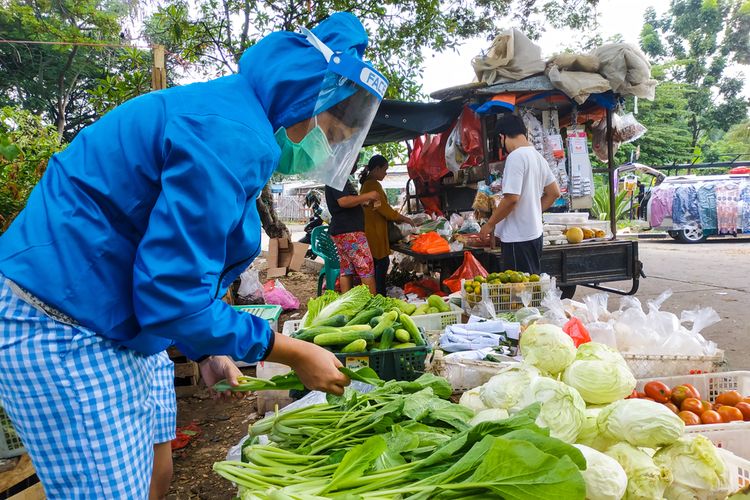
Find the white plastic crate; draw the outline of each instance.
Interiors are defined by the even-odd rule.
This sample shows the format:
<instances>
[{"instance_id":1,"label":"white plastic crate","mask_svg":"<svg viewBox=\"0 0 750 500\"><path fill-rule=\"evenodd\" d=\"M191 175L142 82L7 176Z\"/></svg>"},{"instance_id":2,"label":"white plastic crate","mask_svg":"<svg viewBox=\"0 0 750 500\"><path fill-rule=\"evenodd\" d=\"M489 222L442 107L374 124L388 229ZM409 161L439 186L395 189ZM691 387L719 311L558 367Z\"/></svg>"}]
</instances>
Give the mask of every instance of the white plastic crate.
<instances>
[{"instance_id":1,"label":"white plastic crate","mask_svg":"<svg viewBox=\"0 0 750 500\"><path fill-rule=\"evenodd\" d=\"M729 475L731 491L734 492L750 485L750 460L744 458L733 452L728 448L720 448L720 454L726 465L729 471ZM744 442L746 446L750 446L750 442L747 435L743 436L736 436L729 439L737 438L740 443Z\"/></svg>"},{"instance_id":2,"label":"white plastic crate","mask_svg":"<svg viewBox=\"0 0 750 500\"><path fill-rule=\"evenodd\" d=\"M441 330L449 325L461 323L461 318L464 312L461 308L451 303L450 302L451 312L428 314L414 316L410 316L417 327L420 327L426 331L437 330Z\"/></svg>"},{"instance_id":3,"label":"white plastic crate","mask_svg":"<svg viewBox=\"0 0 750 500\"><path fill-rule=\"evenodd\" d=\"M14 457L21 455L25 453L25 449L10 420L4 409L0 405L0 459Z\"/></svg>"},{"instance_id":4,"label":"white plastic crate","mask_svg":"<svg viewBox=\"0 0 750 500\"><path fill-rule=\"evenodd\" d=\"M553 285L552 279L544 274L538 282L513 283L495 284L481 283L481 294L469 294L464 287L465 280L461 280L461 289L462 305L465 310L481 316L486 316L481 312L488 308L480 306L482 304L492 304L495 314L516 311L524 307L523 296L530 292L530 301L527 305L531 307L539 307L545 294Z\"/></svg>"},{"instance_id":5,"label":"white plastic crate","mask_svg":"<svg viewBox=\"0 0 750 500\"><path fill-rule=\"evenodd\" d=\"M289 336L296 331L299 330L302 324L302 319L298 320L288 320L284 322L282 332L285 335Z\"/></svg>"},{"instance_id":6,"label":"white plastic crate","mask_svg":"<svg viewBox=\"0 0 750 500\"><path fill-rule=\"evenodd\" d=\"M726 391L735 390L739 392L744 396L750 396L750 371L736 371L732 372L723 372L676 376L670 377L654 377L639 379L636 387L637 391L643 391L645 384L651 381L661 381L670 388L686 383L692 384L700 394L702 399L714 403L719 394ZM703 434L719 446L724 447L750 461L750 422L737 421L729 423L692 425L685 428L687 433L698 433ZM746 443L729 443L728 438L735 437L734 432L741 433L735 436L744 439ZM721 439L721 444L713 439Z\"/></svg>"},{"instance_id":7,"label":"white plastic crate","mask_svg":"<svg viewBox=\"0 0 750 500\"><path fill-rule=\"evenodd\" d=\"M636 378L641 379L688 375L691 371L712 372L718 371L724 363L724 351L718 349L716 354L712 356L654 355L621 353Z\"/></svg>"}]
</instances>

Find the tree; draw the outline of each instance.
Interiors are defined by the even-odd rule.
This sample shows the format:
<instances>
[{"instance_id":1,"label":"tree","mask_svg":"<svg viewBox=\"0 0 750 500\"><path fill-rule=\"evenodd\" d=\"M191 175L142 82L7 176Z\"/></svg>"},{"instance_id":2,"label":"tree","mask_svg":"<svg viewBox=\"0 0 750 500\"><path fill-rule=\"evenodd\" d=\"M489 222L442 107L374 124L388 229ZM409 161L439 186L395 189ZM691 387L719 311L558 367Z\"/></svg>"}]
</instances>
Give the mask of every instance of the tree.
<instances>
[{"instance_id":1,"label":"tree","mask_svg":"<svg viewBox=\"0 0 750 500\"><path fill-rule=\"evenodd\" d=\"M688 95L686 112L691 148L699 147L724 132L747 116L748 102L741 94L744 83L743 76L733 77L728 75L727 68L731 63L744 64L750 60L750 47L747 34L750 27L750 3L746 0L672 0L669 11L660 20L652 7L646 10L640 41L641 48L658 64L654 72L657 78L686 85L683 89Z\"/></svg>"},{"instance_id":2,"label":"tree","mask_svg":"<svg viewBox=\"0 0 750 500\"><path fill-rule=\"evenodd\" d=\"M750 161L750 119L746 119L730 128L728 132L718 141L713 146L710 153L712 160L723 161L737 160L742 161Z\"/></svg>"},{"instance_id":3,"label":"tree","mask_svg":"<svg viewBox=\"0 0 750 500\"><path fill-rule=\"evenodd\" d=\"M97 118L98 114L87 93L96 87L99 79L106 76L108 68L117 63L117 54L99 44L120 44L121 23L127 13L128 0L0 0L0 32L5 40L28 40L44 42L77 42L96 46L8 43L0 43L0 106L18 106L42 116L49 122L55 124L58 134L68 141L83 127Z\"/></svg>"}]
</instances>

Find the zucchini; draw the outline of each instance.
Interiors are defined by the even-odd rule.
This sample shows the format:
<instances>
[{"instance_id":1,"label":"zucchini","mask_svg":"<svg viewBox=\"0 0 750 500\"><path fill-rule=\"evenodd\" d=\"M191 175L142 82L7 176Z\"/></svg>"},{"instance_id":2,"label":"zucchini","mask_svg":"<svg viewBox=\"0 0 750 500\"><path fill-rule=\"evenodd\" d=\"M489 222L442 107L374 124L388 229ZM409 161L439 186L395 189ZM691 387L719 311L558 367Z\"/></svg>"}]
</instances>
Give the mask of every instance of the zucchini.
<instances>
[{"instance_id":1,"label":"zucchini","mask_svg":"<svg viewBox=\"0 0 750 500\"><path fill-rule=\"evenodd\" d=\"M409 342L411 338L409 332L402 328L395 330L395 338L400 342Z\"/></svg>"},{"instance_id":2,"label":"zucchini","mask_svg":"<svg viewBox=\"0 0 750 500\"><path fill-rule=\"evenodd\" d=\"M355 325L365 325L369 324L370 320L375 317L382 315L383 311L382 309L378 307L373 308L361 311L356 315L352 319L346 323L346 326Z\"/></svg>"},{"instance_id":3,"label":"zucchini","mask_svg":"<svg viewBox=\"0 0 750 500\"><path fill-rule=\"evenodd\" d=\"M430 295L427 300L428 305L435 308L440 312L450 312L451 310L450 306L440 297L436 295Z\"/></svg>"},{"instance_id":4,"label":"zucchini","mask_svg":"<svg viewBox=\"0 0 750 500\"><path fill-rule=\"evenodd\" d=\"M399 317L400 321L404 327L404 328L410 335L412 340L416 345L421 346L426 344L418 328L413 321L408 315L402 314Z\"/></svg>"},{"instance_id":5,"label":"zucchini","mask_svg":"<svg viewBox=\"0 0 750 500\"><path fill-rule=\"evenodd\" d=\"M375 338L379 338L381 334L386 330L384 329L391 327L398 318L399 317L399 313L392 311L383 315L381 321L373 328L372 333Z\"/></svg>"},{"instance_id":6,"label":"zucchini","mask_svg":"<svg viewBox=\"0 0 750 500\"><path fill-rule=\"evenodd\" d=\"M341 353L357 353L366 351L367 345L367 341L361 338L352 341L344 347L341 351Z\"/></svg>"},{"instance_id":7,"label":"zucchini","mask_svg":"<svg viewBox=\"0 0 750 500\"><path fill-rule=\"evenodd\" d=\"M418 346L414 343L412 342L408 342L406 343L402 343L394 345L393 348L398 349L411 348L416 347Z\"/></svg>"},{"instance_id":8,"label":"zucchini","mask_svg":"<svg viewBox=\"0 0 750 500\"><path fill-rule=\"evenodd\" d=\"M338 332L340 328L329 326L318 326L314 327L311 327L299 330L293 334L292 333L292 338L299 339L297 340L312 341L315 336L324 333L331 333Z\"/></svg>"},{"instance_id":9,"label":"zucchini","mask_svg":"<svg viewBox=\"0 0 750 500\"><path fill-rule=\"evenodd\" d=\"M346 345L357 339L363 339L366 341L370 341L374 340L374 334L370 331L340 331L333 333L323 333L316 336L313 341L316 345L325 346Z\"/></svg>"},{"instance_id":10,"label":"zucchini","mask_svg":"<svg viewBox=\"0 0 750 500\"><path fill-rule=\"evenodd\" d=\"M341 327L347 324L347 320L346 316L342 315L334 315L320 322L315 324L316 327L324 326Z\"/></svg>"},{"instance_id":11,"label":"zucchini","mask_svg":"<svg viewBox=\"0 0 750 500\"><path fill-rule=\"evenodd\" d=\"M393 328L387 327L383 332L380 341L380 348L384 350L390 349L393 341L395 332Z\"/></svg>"}]
</instances>

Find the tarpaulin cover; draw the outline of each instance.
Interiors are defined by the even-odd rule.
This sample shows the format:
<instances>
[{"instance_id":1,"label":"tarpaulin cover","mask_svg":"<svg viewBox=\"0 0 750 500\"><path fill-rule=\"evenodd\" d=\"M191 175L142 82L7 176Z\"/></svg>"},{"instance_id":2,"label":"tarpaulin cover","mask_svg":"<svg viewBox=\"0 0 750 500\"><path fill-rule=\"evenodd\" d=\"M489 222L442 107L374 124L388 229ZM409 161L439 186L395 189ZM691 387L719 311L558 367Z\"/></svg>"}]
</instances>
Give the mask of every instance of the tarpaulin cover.
<instances>
[{"instance_id":1,"label":"tarpaulin cover","mask_svg":"<svg viewBox=\"0 0 750 500\"><path fill-rule=\"evenodd\" d=\"M463 108L463 100L456 100L427 103L411 102L395 100L384 100L380 106L364 144L366 146L391 142L396 142L413 139L426 133L435 134L447 130L457 119Z\"/></svg>"}]
</instances>

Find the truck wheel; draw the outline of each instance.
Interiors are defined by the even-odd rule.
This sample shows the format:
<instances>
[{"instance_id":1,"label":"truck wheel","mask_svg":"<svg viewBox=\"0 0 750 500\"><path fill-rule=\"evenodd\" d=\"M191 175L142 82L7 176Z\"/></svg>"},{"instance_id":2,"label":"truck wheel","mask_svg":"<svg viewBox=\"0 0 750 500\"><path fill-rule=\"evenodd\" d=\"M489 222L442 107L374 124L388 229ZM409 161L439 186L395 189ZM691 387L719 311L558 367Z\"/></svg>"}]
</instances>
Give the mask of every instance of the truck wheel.
<instances>
[{"instance_id":1,"label":"truck wheel","mask_svg":"<svg viewBox=\"0 0 750 500\"><path fill-rule=\"evenodd\" d=\"M678 240L679 236L679 231L675 231L669 230L671 231L667 231L668 234L672 239L677 240Z\"/></svg>"},{"instance_id":2,"label":"truck wheel","mask_svg":"<svg viewBox=\"0 0 750 500\"><path fill-rule=\"evenodd\" d=\"M677 241L684 243L697 243L704 242L707 238L702 229L698 224L692 223L688 228L678 231L677 232Z\"/></svg>"},{"instance_id":3,"label":"truck wheel","mask_svg":"<svg viewBox=\"0 0 750 500\"><path fill-rule=\"evenodd\" d=\"M576 285L571 285L567 286L561 286L560 289L562 293L561 296L562 299L572 299L575 293L576 289Z\"/></svg>"}]
</instances>

